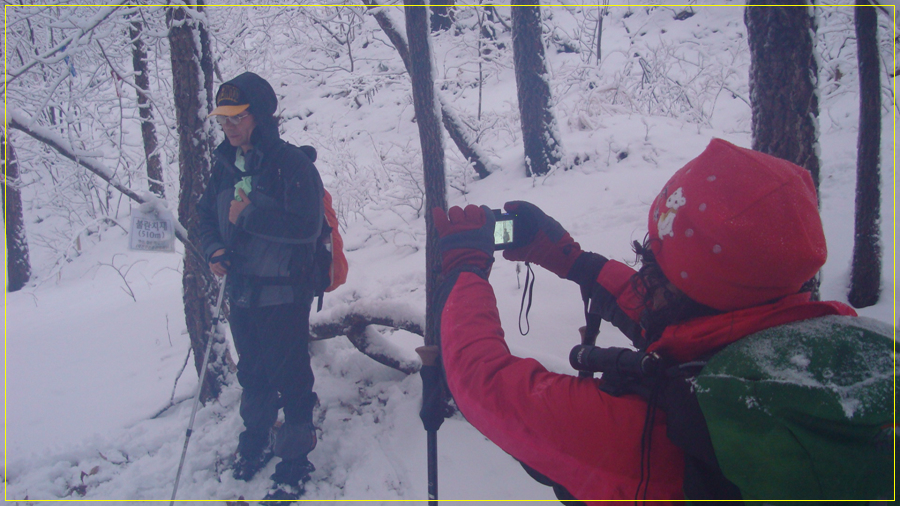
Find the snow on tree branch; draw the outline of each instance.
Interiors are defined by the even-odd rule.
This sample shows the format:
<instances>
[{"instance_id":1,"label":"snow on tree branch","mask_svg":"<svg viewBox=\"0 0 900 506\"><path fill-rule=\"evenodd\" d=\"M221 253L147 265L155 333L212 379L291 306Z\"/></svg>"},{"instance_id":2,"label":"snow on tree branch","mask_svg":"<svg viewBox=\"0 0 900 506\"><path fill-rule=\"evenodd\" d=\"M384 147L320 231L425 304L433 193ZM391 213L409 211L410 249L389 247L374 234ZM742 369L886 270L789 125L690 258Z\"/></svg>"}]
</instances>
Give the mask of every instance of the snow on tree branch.
<instances>
[{"instance_id":1,"label":"snow on tree branch","mask_svg":"<svg viewBox=\"0 0 900 506\"><path fill-rule=\"evenodd\" d=\"M91 35L91 31L108 18L120 7L118 6L110 6L102 8L92 17L86 20L81 24L77 26L78 32L68 37L51 49L43 53L38 55L33 59L20 67L11 71L7 75L6 86L25 73L34 66L40 64L49 64L58 62L69 56L70 45L77 47L90 42L90 36L83 42L80 40L86 35ZM8 7L15 7L11 5Z\"/></svg>"},{"instance_id":2,"label":"snow on tree branch","mask_svg":"<svg viewBox=\"0 0 900 506\"><path fill-rule=\"evenodd\" d=\"M387 303L382 301L368 302L364 298L351 305L344 305L330 311L322 322L312 324L310 329L313 340L321 340L345 335L356 348L379 363L408 374L415 374L421 367L421 360L414 354L406 353L381 335L372 325L384 326L424 336L424 322L421 314L402 304Z\"/></svg>"},{"instance_id":3,"label":"snow on tree branch","mask_svg":"<svg viewBox=\"0 0 900 506\"><path fill-rule=\"evenodd\" d=\"M21 111L14 109L9 109L7 113L11 128L19 130L27 134L36 140L52 148L61 155L83 167L107 182L124 195L138 203L150 206L146 211L152 210L162 215L171 213L165 206L163 200L147 192L140 194L125 186L106 165L90 154L81 152L73 148L69 142L51 130L37 125L33 125L31 120ZM179 222L173 219L176 236L190 250L203 257L197 249L187 238L187 232Z\"/></svg>"}]
</instances>

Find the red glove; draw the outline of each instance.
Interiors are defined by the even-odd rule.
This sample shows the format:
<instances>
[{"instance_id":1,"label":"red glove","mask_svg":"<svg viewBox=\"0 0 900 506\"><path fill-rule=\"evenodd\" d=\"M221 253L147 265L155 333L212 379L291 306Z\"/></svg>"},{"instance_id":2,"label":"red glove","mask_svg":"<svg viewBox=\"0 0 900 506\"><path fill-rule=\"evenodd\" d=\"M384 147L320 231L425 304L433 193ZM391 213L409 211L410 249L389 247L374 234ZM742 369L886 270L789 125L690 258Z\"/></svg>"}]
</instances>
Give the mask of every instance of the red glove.
<instances>
[{"instance_id":1,"label":"red glove","mask_svg":"<svg viewBox=\"0 0 900 506\"><path fill-rule=\"evenodd\" d=\"M515 215L515 220L519 226L515 243L521 246L503 251L503 257L509 260L530 262L541 266L562 278L566 278L576 259L581 255L582 251L580 247L557 221L547 215L535 205L521 201L514 201L505 203L504 209L511 214Z\"/></svg>"},{"instance_id":2,"label":"red glove","mask_svg":"<svg viewBox=\"0 0 900 506\"><path fill-rule=\"evenodd\" d=\"M493 262L495 218L492 211L486 206L479 207L469 204L464 211L461 207L454 206L445 214L441 208L434 208L432 212L434 224L440 237L439 246L442 256L442 273L446 274L465 265L470 265L484 271L487 275Z\"/></svg>"}]
</instances>

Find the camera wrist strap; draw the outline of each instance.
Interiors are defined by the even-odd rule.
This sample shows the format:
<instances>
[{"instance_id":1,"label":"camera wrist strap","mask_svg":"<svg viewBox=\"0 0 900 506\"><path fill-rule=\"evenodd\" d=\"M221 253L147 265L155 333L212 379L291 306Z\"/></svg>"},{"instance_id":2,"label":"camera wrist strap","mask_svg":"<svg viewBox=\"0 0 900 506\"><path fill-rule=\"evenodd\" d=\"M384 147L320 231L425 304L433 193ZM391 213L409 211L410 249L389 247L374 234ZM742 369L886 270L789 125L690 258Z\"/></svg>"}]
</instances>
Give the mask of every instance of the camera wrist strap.
<instances>
[{"instance_id":1,"label":"camera wrist strap","mask_svg":"<svg viewBox=\"0 0 900 506\"><path fill-rule=\"evenodd\" d=\"M526 336L530 330L530 324L528 321L528 315L531 309L533 294L533 287L536 277L532 268L530 262L525 262L526 268L526 279L524 285L522 300L520 305L519 322L520 335ZM523 331L522 323L523 309L524 307L525 325L525 330ZM527 308L525 305L526 295L527 297L528 301Z\"/></svg>"}]
</instances>

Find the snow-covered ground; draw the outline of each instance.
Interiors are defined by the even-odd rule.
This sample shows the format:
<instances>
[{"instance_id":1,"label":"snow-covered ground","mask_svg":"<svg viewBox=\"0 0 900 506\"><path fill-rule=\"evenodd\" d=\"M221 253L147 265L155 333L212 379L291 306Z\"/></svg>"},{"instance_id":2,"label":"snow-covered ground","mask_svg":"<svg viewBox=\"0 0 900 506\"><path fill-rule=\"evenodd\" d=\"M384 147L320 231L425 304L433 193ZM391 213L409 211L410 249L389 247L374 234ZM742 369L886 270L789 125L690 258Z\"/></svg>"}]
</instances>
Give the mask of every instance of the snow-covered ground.
<instances>
[{"instance_id":1,"label":"snow-covered ground","mask_svg":"<svg viewBox=\"0 0 900 506\"><path fill-rule=\"evenodd\" d=\"M485 180L475 180L446 136L450 205L485 204L497 209L508 200L528 200L556 218L587 250L633 262L630 243L645 236L649 203L673 172L702 151L713 136L749 147L748 54L741 6L692 8L696 15L680 22L672 18L681 8L614 7L604 24L602 64L585 63L579 54L548 49L556 113L566 153L582 162L572 169L533 179L525 177L508 32L500 36L508 45L486 69L482 119L475 120L478 96L471 47L463 45L464 35L442 34L434 41L437 81L448 101L471 122L487 126L480 143L499 169ZM6 297L5 446L6 500L32 502L58 500L169 500L197 381L192 357L182 375L189 347L181 301L182 246L173 254L131 251L122 228L83 237L81 253L58 270L38 243L32 240L33 283ZM365 19L371 45L357 51L356 71L330 74L303 69L326 61L322 52L273 50L262 61L222 61L226 77L250 69L270 79L280 96L285 139L317 147L322 178L338 202L350 271L347 284L325 298L325 310L312 318L321 322L357 303L388 304L414 315L424 314L425 244L419 144L408 82L399 59L371 18ZM422 380L378 364L341 337L312 344L320 438L310 458L317 468L305 497L326 500L424 500L427 496L425 433L418 418ZM846 301L853 234L857 115L855 45L823 59L820 109L822 214L830 251L822 283L822 298ZM554 372L573 373L566 360L584 322L577 287L538 269L528 336L517 332L524 273L498 255L491 278L512 353L537 359ZM533 482L515 461L483 437L457 413L438 431L440 499L555 499L550 489ZM198 411L177 498L182 500L260 498L265 494L274 462L249 483L234 480L220 465L235 448L242 425L238 413L240 390L235 380L219 398ZM896 111L885 97L882 144L882 233L884 248L882 301L859 313L895 325L894 216L894 126ZM656 87L657 97L644 96L636 55L673 79L694 78L686 87L689 107L669 88ZM561 40L580 30L576 8L553 7L547 24ZM844 15L820 16L820 32L852 31L848 7ZM415 335L399 332L384 336L407 354L422 342ZM40 209L26 209L27 234L44 233ZM627 340L609 325L601 327L600 344L625 345ZM838 67L843 79L826 79ZM402 9L391 11L402 27Z\"/></svg>"}]
</instances>

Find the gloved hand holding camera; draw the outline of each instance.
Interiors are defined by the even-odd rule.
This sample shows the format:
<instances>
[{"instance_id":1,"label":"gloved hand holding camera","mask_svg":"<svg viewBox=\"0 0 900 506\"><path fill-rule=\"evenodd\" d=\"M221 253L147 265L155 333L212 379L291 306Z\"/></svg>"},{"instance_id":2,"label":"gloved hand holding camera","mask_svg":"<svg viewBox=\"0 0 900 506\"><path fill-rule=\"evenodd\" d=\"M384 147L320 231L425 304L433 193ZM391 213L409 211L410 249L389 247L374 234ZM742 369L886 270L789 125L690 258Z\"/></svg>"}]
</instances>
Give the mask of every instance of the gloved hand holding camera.
<instances>
[{"instance_id":1,"label":"gloved hand holding camera","mask_svg":"<svg viewBox=\"0 0 900 506\"><path fill-rule=\"evenodd\" d=\"M494 214L487 206L468 205L465 209L455 206L446 213L440 208L433 208L432 213L435 226L440 237L439 246L442 257L442 273L446 274L460 267L468 264L489 273L493 262L495 221Z\"/></svg>"},{"instance_id":2,"label":"gloved hand holding camera","mask_svg":"<svg viewBox=\"0 0 900 506\"><path fill-rule=\"evenodd\" d=\"M535 205L522 201L513 201L505 203L504 208L509 214L499 218L511 217L513 226L506 229L512 231L511 237L505 237L503 231L495 231L498 211L493 211L487 207L470 205L465 208L453 207L446 213L438 207L433 210L434 222L440 236L440 248L442 256L442 273L447 273L465 264L470 264L488 273L493 262L493 251L504 248L503 255L507 260L535 263L562 278L569 279L587 287L592 284L607 259L592 253L585 253L564 228Z\"/></svg>"},{"instance_id":3,"label":"gloved hand holding camera","mask_svg":"<svg viewBox=\"0 0 900 506\"><path fill-rule=\"evenodd\" d=\"M566 277L575 261L582 252L580 246L558 222L544 213L541 209L530 203L522 201L512 201L505 204L504 209L514 216L517 223L515 240L512 247L504 251L503 255L507 260L528 262L536 264L552 272L562 278Z\"/></svg>"},{"instance_id":4,"label":"gloved hand holding camera","mask_svg":"<svg viewBox=\"0 0 900 506\"><path fill-rule=\"evenodd\" d=\"M514 201L505 203L504 208L508 213L513 215L516 222L516 236L511 247L503 252L503 256L508 260L534 263L545 268L560 277L574 281L585 289L591 288L606 261L606 257L593 253L583 251L580 246L558 222L544 213L541 209L530 203L522 201Z\"/></svg>"}]
</instances>

